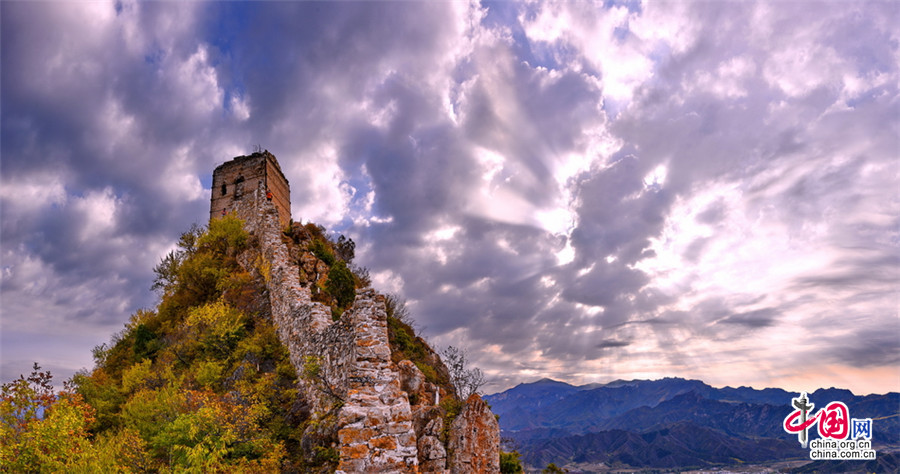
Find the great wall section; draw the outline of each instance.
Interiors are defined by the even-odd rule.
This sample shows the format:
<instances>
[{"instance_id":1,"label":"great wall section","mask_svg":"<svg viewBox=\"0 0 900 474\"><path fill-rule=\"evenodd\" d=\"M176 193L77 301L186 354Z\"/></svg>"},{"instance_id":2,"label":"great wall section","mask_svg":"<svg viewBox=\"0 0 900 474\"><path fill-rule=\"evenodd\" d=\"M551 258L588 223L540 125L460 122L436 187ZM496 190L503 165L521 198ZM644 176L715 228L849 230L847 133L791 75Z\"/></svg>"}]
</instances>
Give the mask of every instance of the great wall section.
<instances>
[{"instance_id":1,"label":"great wall section","mask_svg":"<svg viewBox=\"0 0 900 474\"><path fill-rule=\"evenodd\" d=\"M370 288L359 290L352 306L336 321L332 320L330 308L313 300L310 289L300 283L301 259L282 239L283 231L290 220L289 186L274 156L267 151L233 159L214 171L210 212L211 219L231 211L242 219L255 244L239 258L241 265L264 278L279 338L288 349L292 363L298 373L311 376L299 378L299 394L313 419L321 419L319 430L335 430L340 460L336 472L401 472L484 473L499 472L499 424L487 405L477 394L471 395L449 427L444 426L444 412L440 405L444 390L428 382L416 365L406 360L394 364L391 357L384 297Z\"/></svg>"}]
</instances>

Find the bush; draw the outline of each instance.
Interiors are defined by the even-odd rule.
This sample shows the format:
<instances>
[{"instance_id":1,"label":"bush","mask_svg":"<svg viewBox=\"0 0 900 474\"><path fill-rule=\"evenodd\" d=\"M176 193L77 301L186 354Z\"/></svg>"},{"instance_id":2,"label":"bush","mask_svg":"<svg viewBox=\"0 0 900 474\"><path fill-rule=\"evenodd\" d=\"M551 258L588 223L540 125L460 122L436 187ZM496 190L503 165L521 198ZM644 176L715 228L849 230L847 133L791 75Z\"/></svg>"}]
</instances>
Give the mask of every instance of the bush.
<instances>
[{"instance_id":1,"label":"bush","mask_svg":"<svg viewBox=\"0 0 900 474\"><path fill-rule=\"evenodd\" d=\"M333 266L336 260L334 253L329 243L324 239L316 238L311 241L309 249L316 257L324 262L329 266Z\"/></svg>"},{"instance_id":2,"label":"bush","mask_svg":"<svg viewBox=\"0 0 900 474\"><path fill-rule=\"evenodd\" d=\"M220 256L234 256L246 249L249 239L249 234L243 229L244 221L231 214L230 214L218 219L211 220L207 232L203 233L200 237L196 239L196 246L198 249L205 250Z\"/></svg>"},{"instance_id":3,"label":"bush","mask_svg":"<svg viewBox=\"0 0 900 474\"><path fill-rule=\"evenodd\" d=\"M462 411L464 403L452 396L441 398L439 405L444 411L443 426L442 431L440 435L441 439L445 444L449 441L449 437L452 424Z\"/></svg>"},{"instance_id":4,"label":"bush","mask_svg":"<svg viewBox=\"0 0 900 474\"><path fill-rule=\"evenodd\" d=\"M336 301L339 308L346 308L353 303L356 295L355 288L355 281L352 273L349 269L344 261L336 261L330 268L326 284L326 289Z\"/></svg>"},{"instance_id":5,"label":"bush","mask_svg":"<svg viewBox=\"0 0 900 474\"><path fill-rule=\"evenodd\" d=\"M517 450L510 452L500 452L500 472L505 474L508 473L518 473L523 472L523 467L521 463L520 454Z\"/></svg>"}]
</instances>

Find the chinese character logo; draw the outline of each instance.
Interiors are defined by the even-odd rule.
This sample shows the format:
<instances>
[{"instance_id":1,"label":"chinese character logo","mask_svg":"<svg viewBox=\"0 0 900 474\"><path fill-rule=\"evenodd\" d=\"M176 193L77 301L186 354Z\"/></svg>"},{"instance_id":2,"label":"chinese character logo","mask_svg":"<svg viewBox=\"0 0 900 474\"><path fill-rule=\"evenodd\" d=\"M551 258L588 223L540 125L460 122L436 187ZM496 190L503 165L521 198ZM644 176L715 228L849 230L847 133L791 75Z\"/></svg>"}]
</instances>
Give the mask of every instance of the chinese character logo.
<instances>
[{"instance_id":1,"label":"chinese character logo","mask_svg":"<svg viewBox=\"0 0 900 474\"><path fill-rule=\"evenodd\" d=\"M847 406L842 402L831 402L817 414L818 419L818 431L821 437L842 440L847 438L849 434L849 412Z\"/></svg>"},{"instance_id":2,"label":"chinese character logo","mask_svg":"<svg viewBox=\"0 0 900 474\"><path fill-rule=\"evenodd\" d=\"M792 405L796 409L784 419L783 428L789 433L798 433L798 440L803 448L808 447L808 428L817 422L816 416L807 419L807 414L814 408L814 404L809 402L806 392L802 392L800 397L792 399ZM798 417L800 418L797 423L793 423Z\"/></svg>"},{"instance_id":3,"label":"chinese character logo","mask_svg":"<svg viewBox=\"0 0 900 474\"><path fill-rule=\"evenodd\" d=\"M852 429L852 439L856 440L857 439L861 438L870 440L872 436L872 419L869 418L865 419L857 419L854 418L851 425Z\"/></svg>"},{"instance_id":4,"label":"chinese character logo","mask_svg":"<svg viewBox=\"0 0 900 474\"><path fill-rule=\"evenodd\" d=\"M796 433L803 449L808 446L808 429L817 423L819 436L824 439L845 440L849 437L853 440L862 439L872 439L872 422L871 418L861 419L850 418L848 407L842 402L833 401L810 417L815 404L809 402L806 392L802 392L800 397L792 399L792 406L796 409L784 419L783 427L787 433Z\"/></svg>"},{"instance_id":5,"label":"chinese character logo","mask_svg":"<svg viewBox=\"0 0 900 474\"><path fill-rule=\"evenodd\" d=\"M847 404L834 400L813 414L814 404L810 402L806 392L802 392L800 396L792 399L791 405L794 410L783 419L783 428L787 433L796 434L802 447L810 449L809 455L811 460L876 459L876 453L872 448L872 418L860 419L850 418ZM808 431L813 425L817 425L819 439L810 440Z\"/></svg>"}]
</instances>

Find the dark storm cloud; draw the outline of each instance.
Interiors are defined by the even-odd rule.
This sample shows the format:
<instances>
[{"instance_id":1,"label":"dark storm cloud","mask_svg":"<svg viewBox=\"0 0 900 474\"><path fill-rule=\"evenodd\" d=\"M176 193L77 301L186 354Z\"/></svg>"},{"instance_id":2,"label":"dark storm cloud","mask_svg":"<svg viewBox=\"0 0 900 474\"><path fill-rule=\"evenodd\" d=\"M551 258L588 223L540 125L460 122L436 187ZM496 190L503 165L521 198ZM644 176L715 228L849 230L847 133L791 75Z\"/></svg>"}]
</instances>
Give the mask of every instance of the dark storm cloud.
<instances>
[{"instance_id":1,"label":"dark storm cloud","mask_svg":"<svg viewBox=\"0 0 900 474\"><path fill-rule=\"evenodd\" d=\"M625 347L631 344L631 341L609 340L603 340L596 344L596 347L599 349Z\"/></svg>"},{"instance_id":2,"label":"dark storm cloud","mask_svg":"<svg viewBox=\"0 0 900 474\"><path fill-rule=\"evenodd\" d=\"M818 356L835 363L848 363L855 367L869 368L873 367L896 366L900 361L900 349L897 342L897 336L900 332L900 324L895 318L892 320L880 321L873 324L868 324L860 328L853 329L829 341L827 348L819 351Z\"/></svg>"},{"instance_id":3,"label":"dark storm cloud","mask_svg":"<svg viewBox=\"0 0 900 474\"><path fill-rule=\"evenodd\" d=\"M766 327L773 325L776 319L779 315L777 310L769 308L731 315L717 321L716 324L722 324L742 326L747 329L754 329Z\"/></svg>"}]
</instances>

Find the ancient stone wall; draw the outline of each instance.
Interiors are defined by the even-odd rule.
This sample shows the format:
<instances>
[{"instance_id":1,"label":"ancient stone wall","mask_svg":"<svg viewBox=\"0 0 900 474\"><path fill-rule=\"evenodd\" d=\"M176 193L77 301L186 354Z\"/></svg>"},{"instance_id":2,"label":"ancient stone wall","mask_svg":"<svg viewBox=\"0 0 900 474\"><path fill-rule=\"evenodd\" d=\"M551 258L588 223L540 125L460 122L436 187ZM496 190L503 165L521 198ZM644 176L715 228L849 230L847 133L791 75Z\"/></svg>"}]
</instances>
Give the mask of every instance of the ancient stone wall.
<instances>
[{"instance_id":1,"label":"ancient stone wall","mask_svg":"<svg viewBox=\"0 0 900 474\"><path fill-rule=\"evenodd\" d=\"M277 161L274 156L266 151L266 159L265 163L266 169L266 183L273 196L272 202L278 213L280 226L281 229L286 228L291 220L290 190L288 181L284 175Z\"/></svg>"},{"instance_id":2,"label":"ancient stone wall","mask_svg":"<svg viewBox=\"0 0 900 474\"><path fill-rule=\"evenodd\" d=\"M316 380L303 380L305 394L314 416L328 412L338 400L342 406L338 413L338 437L341 460L339 469L348 472L388 471L417 472L416 439L408 397L401 389L399 374L391 361L383 297L370 290L360 291L352 307L336 323L331 320L330 309L321 303L311 301L309 289L300 286L298 266L290 260L288 250L282 239L274 204L265 200L264 189L260 188L234 207L237 215L245 221L245 227L259 243L259 254L248 253L241 257L242 264L265 275L273 315L280 338L288 349L292 363L301 373L311 362L319 367Z\"/></svg>"},{"instance_id":3,"label":"ancient stone wall","mask_svg":"<svg viewBox=\"0 0 900 474\"><path fill-rule=\"evenodd\" d=\"M425 381L421 372L407 360L395 365L391 360L384 297L369 289L360 290L353 305L336 321L332 321L330 308L312 300L310 290L300 284L300 269L282 238L282 226L275 202L266 200L264 181L257 180L255 189L244 189L242 199L233 202L232 211L245 221L245 227L257 245L239 257L242 266L264 277L279 337L288 349L292 363L301 376L300 392L313 417L325 418L335 412L337 445L340 455L339 472L432 472L475 473L499 471L499 424L477 394L470 398L457 421L444 431L442 408L437 406L441 390ZM451 444L449 454L442 441L447 435ZM415 394L416 405L411 407L409 394ZM213 203L218 190L213 188Z\"/></svg>"}]
</instances>

